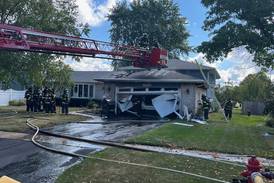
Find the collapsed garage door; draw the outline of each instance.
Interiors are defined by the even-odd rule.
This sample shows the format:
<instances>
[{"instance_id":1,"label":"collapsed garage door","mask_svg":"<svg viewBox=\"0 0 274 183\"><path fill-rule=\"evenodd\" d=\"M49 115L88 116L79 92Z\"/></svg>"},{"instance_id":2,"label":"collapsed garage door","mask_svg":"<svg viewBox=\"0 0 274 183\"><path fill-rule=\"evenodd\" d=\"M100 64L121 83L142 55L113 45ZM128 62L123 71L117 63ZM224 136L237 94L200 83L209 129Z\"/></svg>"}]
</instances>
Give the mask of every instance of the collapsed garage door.
<instances>
[{"instance_id":1,"label":"collapsed garage door","mask_svg":"<svg viewBox=\"0 0 274 183\"><path fill-rule=\"evenodd\" d=\"M115 98L115 115L119 109L122 112L133 112L137 114L144 110L157 111L160 117L164 117L168 115L173 112L180 110L181 93L179 88L176 87L172 88L149 87L148 87L116 87Z\"/></svg>"}]
</instances>

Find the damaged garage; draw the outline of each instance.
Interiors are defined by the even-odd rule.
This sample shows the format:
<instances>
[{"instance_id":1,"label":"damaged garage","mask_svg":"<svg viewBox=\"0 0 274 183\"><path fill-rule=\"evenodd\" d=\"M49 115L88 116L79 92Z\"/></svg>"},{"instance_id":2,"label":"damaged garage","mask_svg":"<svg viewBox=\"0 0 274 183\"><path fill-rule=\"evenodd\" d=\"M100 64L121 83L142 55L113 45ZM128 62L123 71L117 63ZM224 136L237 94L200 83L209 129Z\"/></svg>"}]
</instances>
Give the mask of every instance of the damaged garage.
<instances>
[{"instance_id":1,"label":"damaged garage","mask_svg":"<svg viewBox=\"0 0 274 183\"><path fill-rule=\"evenodd\" d=\"M98 78L95 80L104 84L104 97L105 104L102 105L106 113L111 111L116 115L123 113L130 113L140 118L149 113L151 114L156 112L161 119L172 114L180 118L188 117L187 114L194 114L197 112L202 94L207 94L209 87L199 74L195 76L195 71L191 74L185 74L179 71L167 69L143 70L137 70L133 71L132 69L118 72L113 72L113 74L107 78ZM216 72L215 68L212 72Z\"/></svg>"}]
</instances>

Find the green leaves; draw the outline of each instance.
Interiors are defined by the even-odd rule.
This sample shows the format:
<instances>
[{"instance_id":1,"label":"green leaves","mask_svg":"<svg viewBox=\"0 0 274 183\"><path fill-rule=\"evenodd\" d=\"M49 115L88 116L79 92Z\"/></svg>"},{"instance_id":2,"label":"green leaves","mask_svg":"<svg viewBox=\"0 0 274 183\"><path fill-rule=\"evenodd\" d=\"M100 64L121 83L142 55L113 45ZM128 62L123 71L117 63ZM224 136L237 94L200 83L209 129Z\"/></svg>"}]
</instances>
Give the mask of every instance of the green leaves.
<instances>
[{"instance_id":1,"label":"green leaves","mask_svg":"<svg viewBox=\"0 0 274 183\"><path fill-rule=\"evenodd\" d=\"M43 31L78 36L82 34L87 35L89 32L89 26L77 22L78 11L74 0L57 0L53 1L45 0L0 0L0 22L12 24L24 27L29 27ZM54 89L69 87L71 83L70 78L70 73L71 69L62 62L63 56L58 56L54 55L22 52L14 53L1 51L0 54L0 80L8 83L15 79L24 85L28 85L33 84L38 86L47 85L56 88Z\"/></svg>"},{"instance_id":2,"label":"green leaves","mask_svg":"<svg viewBox=\"0 0 274 183\"><path fill-rule=\"evenodd\" d=\"M241 97L242 101L266 101L273 97L271 93L272 92L274 91L274 87L270 80L264 72L260 72L256 74L251 74L246 77L240 84L239 87L239 93Z\"/></svg>"},{"instance_id":3,"label":"green leaves","mask_svg":"<svg viewBox=\"0 0 274 183\"><path fill-rule=\"evenodd\" d=\"M112 9L111 14L107 16L111 23L111 27L110 31L111 37L112 42L132 45L139 46L140 44L139 40L145 32L148 35L149 47L150 48L154 47L156 42L158 42L162 48L166 49L175 57L187 53L190 49L187 42L187 39L189 35L185 27L186 23L186 19L180 15L180 11L178 5L171 0L136 0L129 4L125 0Z\"/></svg>"},{"instance_id":4,"label":"green leaves","mask_svg":"<svg viewBox=\"0 0 274 183\"><path fill-rule=\"evenodd\" d=\"M240 102L247 101L252 101L265 102L274 99L274 85L271 81L270 79L265 72L262 71L255 74L250 74L246 77L244 79L239 85L240 86L233 86L232 83L226 83L226 85L221 87L220 86L216 88L216 95L219 100L224 102L230 98L234 101Z\"/></svg>"},{"instance_id":5,"label":"green leaves","mask_svg":"<svg viewBox=\"0 0 274 183\"><path fill-rule=\"evenodd\" d=\"M212 39L209 41L204 42L197 48L198 52L205 53L206 57L209 62L213 62L219 59L223 59L232 49L242 46L246 47L249 52L254 55L254 61L257 65L269 68L274 68L274 60L273 56L274 44L274 27L273 23L274 1L272 0L239 0L235 1L219 0L202 0L203 5L208 8L207 16L203 28L206 31L211 31Z\"/></svg>"}]
</instances>

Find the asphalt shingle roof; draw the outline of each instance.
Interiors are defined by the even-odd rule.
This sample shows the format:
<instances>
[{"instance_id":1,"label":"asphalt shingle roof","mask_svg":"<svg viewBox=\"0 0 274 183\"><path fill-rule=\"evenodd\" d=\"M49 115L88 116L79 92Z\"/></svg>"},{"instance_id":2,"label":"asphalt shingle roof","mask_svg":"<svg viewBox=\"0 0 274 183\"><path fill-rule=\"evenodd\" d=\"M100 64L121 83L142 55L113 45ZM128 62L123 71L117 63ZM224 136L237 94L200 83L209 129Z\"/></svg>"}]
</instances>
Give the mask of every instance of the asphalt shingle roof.
<instances>
[{"instance_id":1,"label":"asphalt shingle roof","mask_svg":"<svg viewBox=\"0 0 274 183\"><path fill-rule=\"evenodd\" d=\"M170 59L167 63L167 69L174 70L199 70L199 68L197 64L192 62L184 61L176 59ZM122 67L118 69L120 70L144 70L144 68L139 68L131 66L126 66L128 67ZM210 70L215 69L215 68L203 65L202 68L202 69L206 70Z\"/></svg>"},{"instance_id":2,"label":"asphalt shingle roof","mask_svg":"<svg viewBox=\"0 0 274 183\"><path fill-rule=\"evenodd\" d=\"M176 72L182 70L199 70L199 66L197 64L189 62L177 60L170 60L167 65L168 67L164 69L156 70L158 69L148 70L142 68L138 68L130 66L120 68L120 71L76 71L72 72L71 79L75 82L85 82L108 81L135 81L133 82L149 81L156 82L156 80L164 81L164 80L168 81L179 82L199 82L203 81L199 78L185 74ZM207 70L214 70L217 74L217 79L219 75L215 68L206 66L202 66L202 69ZM130 70L139 72L129 73L125 72Z\"/></svg>"},{"instance_id":3,"label":"asphalt shingle roof","mask_svg":"<svg viewBox=\"0 0 274 183\"><path fill-rule=\"evenodd\" d=\"M158 70L142 71L136 72L131 74L127 76L127 78L134 79L198 79L189 75L182 74L178 72L164 69L160 69L162 70Z\"/></svg>"},{"instance_id":4,"label":"asphalt shingle roof","mask_svg":"<svg viewBox=\"0 0 274 183\"><path fill-rule=\"evenodd\" d=\"M175 70L177 71L182 70L180 71L189 70L200 70L198 65L196 63L192 62L184 61L176 59L170 59L167 63L167 68L165 69L171 70ZM131 66L126 66L128 67L122 67L117 70L123 71L127 71L130 70L137 71L146 70L143 68L139 68ZM217 79L221 78L220 77L219 73L217 71L214 67L210 67L208 66L202 65L202 70L214 70L212 71L216 72Z\"/></svg>"},{"instance_id":5,"label":"asphalt shingle roof","mask_svg":"<svg viewBox=\"0 0 274 183\"><path fill-rule=\"evenodd\" d=\"M111 71L73 71L71 75L71 79L75 82L95 82L95 80L93 79L100 78L109 78L113 77L114 74L122 73L124 72L118 71L119 72Z\"/></svg>"},{"instance_id":6,"label":"asphalt shingle roof","mask_svg":"<svg viewBox=\"0 0 274 183\"><path fill-rule=\"evenodd\" d=\"M190 82L197 83L204 83L204 80L188 75L179 73L179 72L169 70L165 69L157 70L159 69L156 69L152 70L148 70L135 72L131 73L127 73L125 72L121 74L113 74L112 77L106 78L98 78L95 80L106 82L136 82L140 83L147 82L167 82L172 83L170 82L183 83L192 83Z\"/></svg>"}]
</instances>

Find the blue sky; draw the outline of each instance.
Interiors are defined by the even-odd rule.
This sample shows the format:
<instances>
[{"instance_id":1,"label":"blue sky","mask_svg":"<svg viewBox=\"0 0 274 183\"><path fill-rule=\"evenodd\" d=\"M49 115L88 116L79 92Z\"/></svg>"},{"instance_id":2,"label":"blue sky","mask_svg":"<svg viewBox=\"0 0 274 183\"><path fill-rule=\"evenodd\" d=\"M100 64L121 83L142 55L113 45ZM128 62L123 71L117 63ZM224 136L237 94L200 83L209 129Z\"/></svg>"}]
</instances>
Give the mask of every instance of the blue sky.
<instances>
[{"instance_id":1,"label":"blue sky","mask_svg":"<svg viewBox=\"0 0 274 183\"><path fill-rule=\"evenodd\" d=\"M208 40L208 33L202 30L203 20L205 19L206 15L206 10L202 5L199 0L175 0L174 2L178 4L180 8L182 16L186 17L188 21L187 29L191 35L189 39L189 44L192 46L198 46L202 41L207 40ZM110 22L104 21L98 26L91 27L91 30L90 37L93 38L100 40L109 41L109 34L108 32L110 28ZM103 4L107 1L100 0L95 2L97 3L95 4Z\"/></svg>"},{"instance_id":2,"label":"blue sky","mask_svg":"<svg viewBox=\"0 0 274 183\"><path fill-rule=\"evenodd\" d=\"M195 59L202 63L206 65L212 66L216 68L222 77L219 82L221 83L225 82L229 80L238 83L245 77L249 74L257 72L260 69L251 62L252 56L243 48L238 48L229 53L229 54L224 61L211 64L207 62L203 57L204 55L201 53L192 53L187 56L183 57L183 60L193 61ZM110 40L109 36L110 22L107 21L106 16L110 11L109 11L115 4L122 0L76 0L76 2L79 7L79 21L84 23L88 23L91 27L91 32L89 36L92 39L106 41ZM174 2L178 4L180 8L181 15L187 18L188 24L187 29L191 35L188 40L189 41L189 45L195 47L199 45L204 41L209 40L208 36L209 32L205 32L202 28L203 22L206 17L207 9L201 4L201 0L174 0ZM89 58L85 58L80 62L76 62L69 60L66 61L75 70L111 70L110 62L96 59ZM274 74L272 73L272 78L274 78ZM130 2L134 0L132 0L126 0Z\"/></svg>"}]
</instances>

